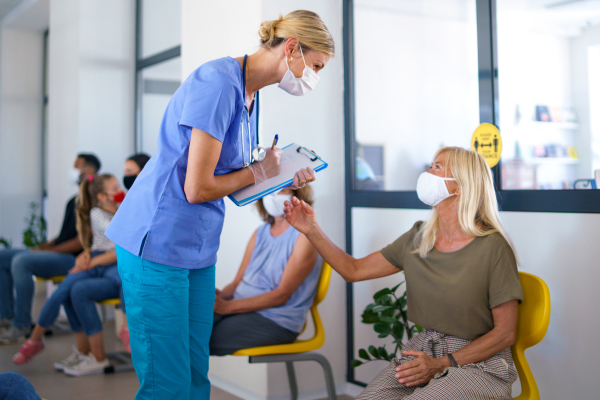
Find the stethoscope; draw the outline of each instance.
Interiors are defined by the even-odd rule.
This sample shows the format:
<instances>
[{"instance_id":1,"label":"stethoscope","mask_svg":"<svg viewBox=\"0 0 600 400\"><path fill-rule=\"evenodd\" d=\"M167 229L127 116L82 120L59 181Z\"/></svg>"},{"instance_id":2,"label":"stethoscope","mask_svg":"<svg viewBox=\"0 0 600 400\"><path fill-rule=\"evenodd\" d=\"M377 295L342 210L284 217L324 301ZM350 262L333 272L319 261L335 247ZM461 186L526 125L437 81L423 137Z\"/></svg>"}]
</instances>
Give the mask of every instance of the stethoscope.
<instances>
[{"instance_id":1,"label":"stethoscope","mask_svg":"<svg viewBox=\"0 0 600 400\"><path fill-rule=\"evenodd\" d=\"M266 151L263 147L259 146L258 131L259 109L259 92L256 92L255 103L257 115L256 132L256 142L257 146L253 149L251 143L250 114L246 102L246 79L245 74L247 59L247 55L244 56L242 79L242 84L244 107L242 113L242 117L240 122L241 126L240 130L241 134L243 167L248 167L253 160L259 162L265 159L266 155ZM246 162L245 152L244 131L244 122L246 123L248 135L249 153L250 159ZM244 116L246 116L245 121L244 120Z\"/></svg>"}]
</instances>

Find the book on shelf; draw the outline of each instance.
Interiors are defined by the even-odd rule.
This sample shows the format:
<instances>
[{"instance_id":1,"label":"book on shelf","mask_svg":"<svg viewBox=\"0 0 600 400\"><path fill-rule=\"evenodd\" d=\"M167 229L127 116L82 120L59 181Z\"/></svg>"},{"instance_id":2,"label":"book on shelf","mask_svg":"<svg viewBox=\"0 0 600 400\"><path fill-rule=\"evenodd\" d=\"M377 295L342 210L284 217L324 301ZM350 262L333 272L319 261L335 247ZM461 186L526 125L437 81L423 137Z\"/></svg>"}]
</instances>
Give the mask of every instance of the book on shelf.
<instances>
[{"instance_id":1,"label":"book on shelf","mask_svg":"<svg viewBox=\"0 0 600 400\"><path fill-rule=\"evenodd\" d=\"M546 122L550 122L550 116L549 111L547 106L541 105L536 105L536 121Z\"/></svg>"},{"instance_id":2,"label":"book on shelf","mask_svg":"<svg viewBox=\"0 0 600 400\"><path fill-rule=\"evenodd\" d=\"M559 107L553 106L552 108L551 106L549 110L550 114L550 118L551 122L558 123L564 122L563 121L561 110L561 107Z\"/></svg>"},{"instance_id":3,"label":"book on shelf","mask_svg":"<svg viewBox=\"0 0 600 400\"><path fill-rule=\"evenodd\" d=\"M574 108L572 107L562 107L561 110L561 116L563 121L561 122L570 123L574 123L574 124L578 122L577 115Z\"/></svg>"},{"instance_id":4,"label":"book on shelf","mask_svg":"<svg viewBox=\"0 0 600 400\"><path fill-rule=\"evenodd\" d=\"M570 158L577 159L579 158L575 147L573 146L568 146L567 149L568 155Z\"/></svg>"}]
</instances>

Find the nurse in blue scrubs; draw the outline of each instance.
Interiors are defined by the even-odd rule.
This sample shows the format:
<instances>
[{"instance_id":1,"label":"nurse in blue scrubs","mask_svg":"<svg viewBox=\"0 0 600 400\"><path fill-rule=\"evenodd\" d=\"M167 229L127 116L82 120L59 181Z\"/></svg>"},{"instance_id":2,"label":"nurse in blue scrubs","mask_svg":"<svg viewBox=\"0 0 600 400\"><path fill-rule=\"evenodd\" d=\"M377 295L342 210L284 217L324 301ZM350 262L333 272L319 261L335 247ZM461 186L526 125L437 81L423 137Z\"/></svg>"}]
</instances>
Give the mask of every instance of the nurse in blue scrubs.
<instances>
[{"instance_id":1,"label":"nurse in blue scrubs","mask_svg":"<svg viewBox=\"0 0 600 400\"><path fill-rule=\"evenodd\" d=\"M276 20L263 22L260 27L261 48L253 55L236 58L227 57L204 63L189 76L170 100L162 121L157 151L139 175L105 234L116 243L119 270L122 280L128 318L133 362L141 385L135 399L209 399L208 361L215 292L215 264L225 212L223 197L249 185L255 184L278 174L281 155L281 149L267 150L263 161L252 160L252 151L258 144L259 89L278 82L280 88L298 97L313 89L319 78L317 74L334 54L334 43L328 30L317 14L307 11L295 11ZM298 188L315 179L313 170L297 171L292 185ZM304 117L290 109L290 123Z\"/></svg>"}]
</instances>

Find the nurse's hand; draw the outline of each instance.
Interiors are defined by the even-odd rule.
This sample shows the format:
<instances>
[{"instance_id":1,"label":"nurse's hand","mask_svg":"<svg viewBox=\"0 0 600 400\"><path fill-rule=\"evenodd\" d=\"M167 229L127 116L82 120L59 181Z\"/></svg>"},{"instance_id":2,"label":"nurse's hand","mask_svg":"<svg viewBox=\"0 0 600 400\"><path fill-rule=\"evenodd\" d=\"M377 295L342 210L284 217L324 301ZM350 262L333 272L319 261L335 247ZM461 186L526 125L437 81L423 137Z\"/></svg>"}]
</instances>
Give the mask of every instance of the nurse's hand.
<instances>
[{"instance_id":1,"label":"nurse's hand","mask_svg":"<svg viewBox=\"0 0 600 400\"><path fill-rule=\"evenodd\" d=\"M314 210L306 203L293 196L291 200L284 203L285 205L284 216L288 223L301 233L308 235L311 231L316 230L317 226L316 216Z\"/></svg>"},{"instance_id":2,"label":"nurse's hand","mask_svg":"<svg viewBox=\"0 0 600 400\"><path fill-rule=\"evenodd\" d=\"M281 159L283 151L282 149L276 148L273 150L267 147L266 152L266 156L264 160L260 162L256 162L252 163L249 167L253 173L255 178L255 184L260 183L279 174L280 173Z\"/></svg>"},{"instance_id":3,"label":"nurse's hand","mask_svg":"<svg viewBox=\"0 0 600 400\"><path fill-rule=\"evenodd\" d=\"M316 180L315 172L312 168L308 167L300 170L294 175L294 178L291 187L289 188L294 190L302 188L307 184Z\"/></svg>"}]
</instances>

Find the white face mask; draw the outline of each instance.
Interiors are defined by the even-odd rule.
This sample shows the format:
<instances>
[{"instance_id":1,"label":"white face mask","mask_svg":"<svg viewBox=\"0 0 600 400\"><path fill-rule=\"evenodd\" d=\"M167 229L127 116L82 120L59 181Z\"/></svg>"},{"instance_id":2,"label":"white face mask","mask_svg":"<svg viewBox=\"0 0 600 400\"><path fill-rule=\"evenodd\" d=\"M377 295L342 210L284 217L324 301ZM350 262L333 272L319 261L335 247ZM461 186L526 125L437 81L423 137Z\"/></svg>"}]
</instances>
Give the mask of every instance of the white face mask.
<instances>
[{"instance_id":1,"label":"white face mask","mask_svg":"<svg viewBox=\"0 0 600 400\"><path fill-rule=\"evenodd\" d=\"M68 177L70 183L77 185L81 182L81 177L80 179L81 173L81 171L80 170L76 168L73 168L69 170Z\"/></svg>"},{"instance_id":2,"label":"white face mask","mask_svg":"<svg viewBox=\"0 0 600 400\"><path fill-rule=\"evenodd\" d=\"M305 66L302 77L296 78L290 69L286 59L286 64L288 69L278 86L280 88L292 95L297 96L301 96L313 90L319 80L319 77L315 71L307 66L302 51L300 44L299 46Z\"/></svg>"},{"instance_id":3,"label":"white face mask","mask_svg":"<svg viewBox=\"0 0 600 400\"><path fill-rule=\"evenodd\" d=\"M456 180L453 178L446 178L437 176L427 172L423 172L420 176L417 183L417 195L422 202L432 207L437 205L444 200L454 195L449 193L445 183L448 180Z\"/></svg>"},{"instance_id":4,"label":"white face mask","mask_svg":"<svg viewBox=\"0 0 600 400\"><path fill-rule=\"evenodd\" d=\"M264 207L268 214L274 217L280 217L284 215L285 206L284 203L286 201L290 201L292 197L291 193L287 195L276 194L272 194L266 196L262 198Z\"/></svg>"}]
</instances>

